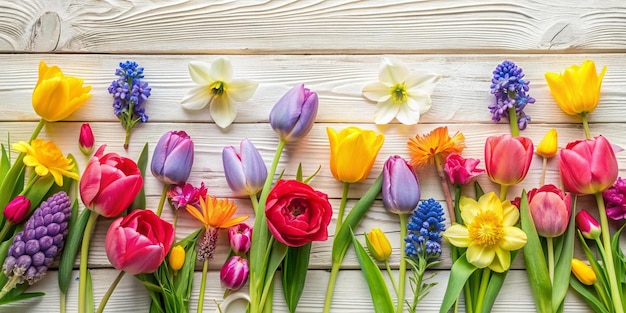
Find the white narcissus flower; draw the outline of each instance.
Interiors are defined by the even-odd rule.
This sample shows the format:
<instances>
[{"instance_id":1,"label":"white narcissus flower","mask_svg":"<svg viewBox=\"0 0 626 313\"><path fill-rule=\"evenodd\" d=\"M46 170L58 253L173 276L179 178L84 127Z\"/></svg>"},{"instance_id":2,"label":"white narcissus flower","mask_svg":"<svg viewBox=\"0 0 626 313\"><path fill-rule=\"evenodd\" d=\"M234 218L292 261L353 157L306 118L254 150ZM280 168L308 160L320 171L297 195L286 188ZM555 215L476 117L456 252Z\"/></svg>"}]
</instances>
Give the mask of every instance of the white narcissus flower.
<instances>
[{"instance_id":1,"label":"white narcissus flower","mask_svg":"<svg viewBox=\"0 0 626 313\"><path fill-rule=\"evenodd\" d=\"M410 125L417 124L421 115L428 111L432 104L430 96L439 78L437 74L425 72L418 72L410 73L406 65L395 59L387 57L383 58L381 69L379 73L379 81L369 84L363 88L362 93L365 98L377 102L375 113L375 124L388 124L394 117L403 124Z\"/></svg>"},{"instance_id":2,"label":"white narcissus flower","mask_svg":"<svg viewBox=\"0 0 626 313\"><path fill-rule=\"evenodd\" d=\"M254 94L259 83L243 79L233 79L232 68L230 61L219 57L210 64L198 61L191 61L188 66L190 75L193 81L198 85L190 90L183 98L181 104L185 109L194 110L200 110L209 104L210 114L215 123L222 128L229 126L235 119L237 112L236 102L241 102L249 100Z\"/></svg>"}]
</instances>

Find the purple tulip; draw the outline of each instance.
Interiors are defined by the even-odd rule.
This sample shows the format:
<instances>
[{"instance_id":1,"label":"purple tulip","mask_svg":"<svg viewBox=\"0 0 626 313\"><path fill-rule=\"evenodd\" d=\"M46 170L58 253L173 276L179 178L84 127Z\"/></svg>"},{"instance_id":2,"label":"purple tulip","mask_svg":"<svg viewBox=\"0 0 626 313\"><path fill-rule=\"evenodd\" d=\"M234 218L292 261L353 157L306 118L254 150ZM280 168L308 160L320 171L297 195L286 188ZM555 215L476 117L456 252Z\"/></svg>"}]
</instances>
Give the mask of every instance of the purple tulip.
<instances>
[{"instance_id":1,"label":"purple tulip","mask_svg":"<svg viewBox=\"0 0 626 313\"><path fill-rule=\"evenodd\" d=\"M194 156L194 144L186 132L182 131L169 131L161 137L156 146L152 157L151 168L152 174L161 181L167 184L172 184L181 185L185 183L190 174Z\"/></svg>"},{"instance_id":2,"label":"purple tulip","mask_svg":"<svg viewBox=\"0 0 626 313\"><path fill-rule=\"evenodd\" d=\"M231 248L235 254L240 255L244 255L249 251L251 244L252 228L245 223L241 223L228 228L228 235L229 241Z\"/></svg>"},{"instance_id":3,"label":"purple tulip","mask_svg":"<svg viewBox=\"0 0 626 313\"><path fill-rule=\"evenodd\" d=\"M238 256L232 256L223 266L220 272L220 277L223 287L233 290L237 290L241 288L246 282L248 278L249 270L248 261L245 259Z\"/></svg>"},{"instance_id":4,"label":"purple tulip","mask_svg":"<svg viewBox=\"0 0 626 313\"><path fill-rule=\"evenodd\" d=\"M418 205L420 197L420 191L418 179L413 169L406 160L396 155L390 157L385 163L383 169L383 176L382 197L383 203L388 212L399 214L407 214L412 212Z\"/></svg>"},{"instance_id":5,"label":"purple tulip","mask_svg":"<svg viewBox=\"0 0 626 313\"><path fill-rule=\"evenodd\" d=\"M303 84L299 84L290 90L275 104L270 113L270 123L275 132L277 133L280 139L288 142L297 140L308 134L312 127L318 110L318 95L303 86Z\"/></svg>"},{"instance_id":6,"label":"purple tulip","mask_svg":"<svg viewBox=\"0 0 626 313\"><path fill-rule=\"evenodd\" d=\"M249 195L253 195L257 193L262 189L268 174L266 166L261 155L252 142L247 139L243 139L240 144L240 152L238 153L234 146L229 146L224 148L222 154L222 158L225 176L229 187L235 192Z\"/></svg>"}]
</instances>

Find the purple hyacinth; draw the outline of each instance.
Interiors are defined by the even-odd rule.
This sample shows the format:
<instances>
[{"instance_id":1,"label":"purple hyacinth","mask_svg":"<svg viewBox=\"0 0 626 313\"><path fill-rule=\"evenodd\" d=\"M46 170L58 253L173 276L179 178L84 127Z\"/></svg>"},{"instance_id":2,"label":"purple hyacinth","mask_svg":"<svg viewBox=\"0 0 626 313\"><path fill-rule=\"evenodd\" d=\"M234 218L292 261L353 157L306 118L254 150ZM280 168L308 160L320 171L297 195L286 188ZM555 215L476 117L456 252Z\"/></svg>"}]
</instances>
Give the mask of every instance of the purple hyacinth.
<instances>
[{"instance_id":1,"label":"purple hyacinth","mask_svg":"<svg viewBox=\"0 0 626 313\"><path fill-rule=\"evenodd\" d=\"M24 230L15 235L13 243L10 247L2 269L5 275L17 285L26 281L31 285L42 278L53 261L63 248L65 238L68 232L68 225L71 214L70 200L67 194L62 191L53 195L41 204L25 224Z\"/></svg>"},{"instance_id":2,"label":"purple hyacinth","mask_svg":"<svg viewBox=\"0 0 626 313\"><path fill-rule=\"evenodd\" d=\"M626 219L626 180L620 177L613 186L609 188L602 193L606 206L606 213L608 217L614 220Z\"/></svg>"},{"instance_id":3,"label":"purple hyacinth","mask_svg":"<svg viewBox=\"0 0 626 313\"><path fill-rule=\"evenodd\" d=\"M495 97L495 103L488 107L491 113L493 114L492 119L495 122L499 122L503 118L509 119L509 109L515 108L519 130L524 130L531 119L523 110L527 104L535 103L535 99L528 95L529 87L529 82L523 79L524 75L522 69L517 66L514 62L508 61L504 61L496 67L493 73L491 88L491 92Z\"/></svg>"},{"instance_id":4,"label":"purple hyacinth","mask_svg":"<svg viewBox=\"0 0 626 313\"><path fill-rule=\"evenodd\" d=\"M406 245L405 250L408 257L417 258L424 258L430 262L437 260L441 254L441 245L442 237L441 233L446 229L443 223L445 220L443 210L440 204L432 198L421 202L416 210L414 210L410 221L408 224L408 232L405 241Z\"/></svg>"}]
</instances>

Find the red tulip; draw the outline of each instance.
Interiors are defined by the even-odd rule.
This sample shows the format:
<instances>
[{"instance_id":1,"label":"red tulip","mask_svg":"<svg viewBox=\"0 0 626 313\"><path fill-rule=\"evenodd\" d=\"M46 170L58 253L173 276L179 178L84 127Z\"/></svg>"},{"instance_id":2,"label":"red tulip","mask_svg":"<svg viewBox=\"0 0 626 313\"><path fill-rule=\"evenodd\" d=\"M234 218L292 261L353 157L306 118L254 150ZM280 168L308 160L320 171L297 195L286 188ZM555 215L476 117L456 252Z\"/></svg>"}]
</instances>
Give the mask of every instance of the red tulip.
<instances>
[{"instance_id":1,"label":"red tulip","mask_svg":"<svg viewBox=\"0 0 626 313\"><path fill-rule=\"evenodd\" d=\"M105 242L105 248L108 259L115 268L134 275L154 272L162 263L171 247L174 240L174 228L170 223L161 219L153 212L149 210L134 210L127 216L118 218L112 223L107 232Z\"/></svg>"},{"instance_id":2,"label":"red tulip","mask_svg":"<svg viewBox=\"0 0 626 313\"><path fill-rule=\"evenodd\" d=\"M143 183L143 179L140 171L134 161L128 158L119 155L115 153L110 153L103 155L105 146L103 145L97 151L88 163L80 181L80 192L81 198L86 207L100 215L107 217L114 217L118 215L130 205L141 190Z\"/></svg>"},{"instance_id":3,"label":"red tulip","mask_svg":"<svg viewBox=\"0 0 626 313\"><path fill-rule=\"evenodd\" d=\"M525 177L529 169L532 160L534 149L532 141L528 138L524 137L515 137L507 134L503 135L487 137L484 150L486 169L488 175L491 180L496 183L507 186L514 185L522 181Z\"/></svg>"},{"instance_id":4,"label":"red tulip","mask_svg":"<svg viewBox=\"0 0 626 313\"><path fill-rule=\"evenodd\" d=\"M18 195L12 200L8 203L3 212L4 215L8 222L15 224L19 223L23 221L29 216L31 203L29 199L22 195Z\"/></svg>"},{"instance_id":5,"label":"red tulip","mask_svg":"<svg viewBox=\"0 0 626 313\"><path fill-rule=\"evenodd\" d=\"M571 212L571 194L562 191L554 185L551 184L542 186L538 189L533 189L528 192L529 209L538 234L541 236L553 238L562 235L567 228Z\"/></svg>"},{"instance_id":6,"label":"red tulip","mask_svg":"<svg viewBox=\"0 0 626 313\"><path fill-rule=\"evenodd\" d=\"M601 228L597 220L587 211L584 209L577 213L575 219L577 228L581 231L582 234L585 238L594 240L600 237L601 233Z\"/></svg>"},{"instance_id":7,"label":"red tulip","mask_svg":"<svg viewBox=\"0 0 626 313\"><path fill-rule=\"evenodd\" d=\"M618 176L618 165L613 148L608 140L602 136L598 136L590 140L581 140L569 143L559 154L559 168L565 188L569 191L578 194L594 194L603 191L612 186Z\"/></svg>"}]
</instances>

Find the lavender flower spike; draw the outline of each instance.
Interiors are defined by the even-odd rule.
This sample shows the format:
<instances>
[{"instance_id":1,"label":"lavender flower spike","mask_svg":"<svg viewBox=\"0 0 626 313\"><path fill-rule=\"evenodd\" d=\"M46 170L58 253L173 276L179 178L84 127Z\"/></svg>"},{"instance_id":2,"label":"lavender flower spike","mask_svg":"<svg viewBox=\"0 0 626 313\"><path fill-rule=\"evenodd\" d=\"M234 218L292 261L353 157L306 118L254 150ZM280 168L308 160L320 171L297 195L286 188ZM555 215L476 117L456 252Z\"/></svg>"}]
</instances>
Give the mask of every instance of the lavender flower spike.
<instances>
[{"instance_id":1,"label":"lavender flower spike","mask_svg":"<svg viewBox=\"0 0 626 313\"><path fill-rule=\"evenodd\" d=\"M55 258L63 249L65 238L68 232L68 225L71 213L70 199L66 193L62 191L53 195L41 204L25 224L24 229L15 236L2 268L3 273L10 279L0 293L0 298L16 285L27 281L30 286L42 278Z\"/></svg>"}]
</instances>

